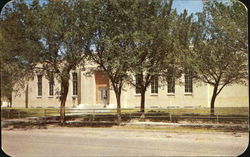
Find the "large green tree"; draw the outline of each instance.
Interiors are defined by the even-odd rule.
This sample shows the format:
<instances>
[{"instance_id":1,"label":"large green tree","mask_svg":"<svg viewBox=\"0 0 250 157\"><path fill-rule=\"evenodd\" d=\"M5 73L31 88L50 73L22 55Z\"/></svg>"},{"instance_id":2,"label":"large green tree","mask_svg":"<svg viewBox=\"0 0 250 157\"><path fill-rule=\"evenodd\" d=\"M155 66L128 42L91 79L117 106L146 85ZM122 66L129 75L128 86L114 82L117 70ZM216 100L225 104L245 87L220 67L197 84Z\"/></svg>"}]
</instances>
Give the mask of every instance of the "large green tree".
<instances>
[{"instance_id":1,"label":"large green tree","mask_svg":"<svg viewBox=\"0 0 250 157\"><path fill-rule=\"evenodd\" d=\"M213 91L210 104L211 108L211 115L214 115L214 110L216 97L219 95L225 86L230 85L234 83L245 83L248 74L247 69L247 11L244 6L236 1L230 1L229 3L213 1L206 1L204 4L204 8L203 12L198 14L198 18L197 22L193 24L193 49L189 54L189 58L187 62L194 70L197 74L197 78L202 81L209 84L213 87Z\"/></svg>"},{"instance_id":2,"label":"large green tree","mask_svg":"<svg viewBox=\"0 0 250 157\"><path fill-rule=\"evenodd\" d=\"M32 63L32 70L36 72L44 75L49 79L52 75L61 83L63 90L61 93L60 98L61 106L60 104L61 123L64 123L65 119L65 103L67 98L69 86L69 82L71 71L76 69L77 67L81 68L84 64L85 55L85 51L89 45L88 28L89 28L87 20L88 18L88 2L82 1L58 1L50 0L42 5L36 0L34 0L32 4L28 4L22 1L14 3L14 5L8 8L10 11L6 13L2 20L3 25L7 31L6 36L12 37L14 41L12 46L5 47L10 50L16 47L18 48L13 51L18 55L14 58L22 58L24 63ZM15 16L16 14L20 16L13 19L9 18L9 16ZM10 24L14 21L13 25ZM8 27L10 25L13 27Z\"/></svg>"},{"instance_id":3,"label":"large green tree","mask_svg":"<svg viewBox=\"0 0 250 157\"><path fill-rule=\"evenodd\" d=\"M88 53L91 61L98 65L97 68L102 70L108 77L112 85L116 98L117 102L118 124L121 120L121 93L125 83L128 78L128 74L131 63L131 57L133 54L133 33L135 33L130 30L133 30L134 19L136 15L134 13L137 5L138 7L138 2L134 2L129 0L124 0L118 1L114 0L110 1L108 0L103 1L92 1L92 14L89 16L93 17L92 29L93 35L92 45L93 49Z\"/></svg>"},{"instance_id":4,"label":"large green tree","mask_svg":"<svg viewBox=\"0 0 250 157\"><path fill-rule=\"evenodd\" d=\"M174 75L172 73L179 67L175 65L180 58L178 56L183 49L180 47L180 43L187 47L188 43L183 43L186 39L180 40L178 39L185 36L186 31L181 30L187 27L182 20L191 21L191 17L187 16L187 12L184 15L178 16L176 11L171 9L173 0L167 1L125 1L112 1L97 1L93 2L92 15L94 23L92 25L94 51L89 53L91 60L98 65L98 68L102 69L107 75L111 82L116 95L118 116L119 118L121 104L120 103L120 95L125 82L128 82L135 87L140 89L141 97L141 110L144 114L145 106L145 93L152 79L156 76ZM134 75L139 76L140 78L139 84L134 81ZM175 77L178 77L177 72ZM178 26L175 24L179 23Z\"/></svg>"},{"instance_id":5,"label":"large green tree","mask_svg":"<svg viewBox=\"0 0 250 157\"><path fill-rule=\"evenodd\" d=\"M89 2L81 1L49 1L43 8L40 15L40 29L41 39L43 43L42 49L39 53L40 62L47 75L53 74L57 79L61 83L63 90L60 97L61 105L60 109L61 117L61 123L64 123L65 118L65 105L67 98L69 86L69 81L72 70L76 70L76 68L83 68L85 60L85 50L89 45L88 28L89 28L87 20L89 16L87 7Z\"/></svg>"},{"instance_id":6,"label":"large green tree","mask_svg":"<svg viewBox=\"0 0 250 157\"><path fill-rule=\"evenodd\" d=\"M0 56L1 62L0 66L1 74L1 96L6 96L11 102L11 98L13 90L17 90L24 87L27 79L31 78L33 74L33 70L32 70L35 66L36 59L31 52L35 49L39 49L39 45L35 44L32 40L23 40L29 38L36 39L36 34L29 33L30 29L28 24L24 22L24 16L28 15L32 12L34 12L35 7L36 3L35 1L30 5L30 9L26 4L24 4L22 0L20 3L14 1L14 2L6 6L2 11L0 21ZM26 59L26 56L29 56L29 60Z\"/></svg>"},{"instance_id":7,"label":"large green tree","mask_svg":"<svg viewBox=\"0 0 250 157\"><path fill-rule=\"evenodd\" d=\"M135 46L133 50L133 56L131 56L133 61L131 65L130 73L135 76L137 81L133 80L129 82L140 91L141 99L141 107L142 117L144 116L145 108L145 93L151 82L154 79L159 80L157 78L161 76L165 76L170 74L170 69L174 68L174 64L176 63L178 54L176 50L178 46L175 42L177 38L176 33L177 11L172 9L172 4L173 0L167 1L142 1L136 12L135 34L136 34L134 42Z\"/></svg>"}]
</instances>

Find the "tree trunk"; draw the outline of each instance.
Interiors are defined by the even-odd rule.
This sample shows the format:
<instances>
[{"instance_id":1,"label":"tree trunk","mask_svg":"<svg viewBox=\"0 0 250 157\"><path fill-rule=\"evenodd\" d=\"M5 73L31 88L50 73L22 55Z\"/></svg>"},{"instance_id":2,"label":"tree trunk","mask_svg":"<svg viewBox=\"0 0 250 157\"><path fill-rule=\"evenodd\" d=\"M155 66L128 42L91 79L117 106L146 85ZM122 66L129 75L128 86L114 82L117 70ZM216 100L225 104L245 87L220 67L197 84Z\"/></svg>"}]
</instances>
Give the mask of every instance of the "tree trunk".
<instances>
[{"instance_id":1,"label":"tree trunk","mask_svg":"<svg viewBox=\"0 0 250 157\"><path fill-rule=\"evenodd\" d=\"M114 93L116 94L117 106L117 124L120 125L121 121L121 104L120 100L121 92L117 91L119 92Z\"/></svg>"},{"instance_id":2,"label":"tree trunk","mask_svg":"<svg viewBox=\"0 0 250 157\"><path fill-rule=\"evenodd\" d=\"M141 88L141 114L142 112L141 118L145 118L145 92L146 92L145 88Z\"/></svg>"},{"instance_id":3,"label":"tree trunk","mask_svg":"<svg viewBox=\"0 0 250 157\"><path fill-rule=\"evenodd\" d=\"M28 84L27 84L25 92L25 108L28 108L28 92L29 94L28 90L29 86L28 88Z\"/></svg>"},{"instance_id":4,"label":"tree trunk","mask_svg":"<svg viewBox=\"0 0 250 157\"><path fill-rule=\"evenodd\" d=\"M12 108L12 96L11 94L10 101L10 108Z\"/></svg>"},{"instance_id":5,"label":"tree trunk","mask_svg":"<svg viewBox=\"0 0 250 157\"><path fill-rule=\"evenodd\" d=\"M218 86L214 86L213 93L210 104L210 112L211 116L214 116L214 109L215 111L214 107L217 94L217 92Z\"/></svg>"},{"instance_id":6,"label":"tree trunk","mask_svg":"<svg viewBox=\"0 0 250 157\"><path fill-rule=\"evenodd\" d=\"M111 81L115 94L117 102L117 124L120 125L121 121L121 100L120 98L121 96L122 82L121 82L118 84L115 83L114 79L111 79ZM112 78L111 76L110 78Z\"/></svg>"},{"instance_id":7,"label":"tree trunk","mask_svg":"<svg viewBox=\"0 0 250 157\"><path fill-rule=\"evenodd\" d=\"M65 101L63 100L61 100L60 113L60 122L63 126L64 125L65 119ZM62 99L63 99L63 98L62 97Z\"/></svg>"},{"instance_id":8,"label":"tree trunk","mask_svg":"<svg viewBox=\"0 0 250 157\"><path fill-rule=\"evenodd\" d=\"M69 85L69 82L67 81L63 82L62 81L62 85L64 89L64 93L63 91L61 98L60 114L60 122L63 126L65 122L65 105L67 97Z\"/></svg>"}]
</instances>

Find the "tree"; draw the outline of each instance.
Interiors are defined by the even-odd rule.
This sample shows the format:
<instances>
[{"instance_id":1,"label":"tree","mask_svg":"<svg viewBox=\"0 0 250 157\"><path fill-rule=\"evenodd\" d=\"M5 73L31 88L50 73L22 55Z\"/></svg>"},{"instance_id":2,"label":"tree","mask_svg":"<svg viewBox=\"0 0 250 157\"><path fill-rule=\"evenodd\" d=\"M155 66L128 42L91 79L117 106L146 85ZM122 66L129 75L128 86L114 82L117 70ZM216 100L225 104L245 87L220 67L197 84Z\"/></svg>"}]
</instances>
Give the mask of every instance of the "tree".
<instances>
[{"instance_id":1,"label":"tree","mask_svg":"<svg viewBox=\"0 0 250 157\"><path fill-rule=\"evenodd\" d=\"M136 27L135 31L136 35L134 43L135 47L134 48L132 59L133 60L130 73L136 76L136 82L130 81L131 84L137 88L141 95L141 107L142 117L144 117L145 107L145 95L147 88L150 84L150 82L155 78L157 82L159 76L164 76L169 73L171 67L175 64L177 53L176 49L177 45L175 45L176 35L175 28L176 30L175 24L177 16L176 11L171 9L173 0L167 1L142 1L138 10L137 9L136 23Z\"/></svg>"},{"instance_id":2,"label":"tree","mask_svg":"<svg viewBox=\"0 0 250 157\"><path fill-rule=\"evenodd\" d=\"M22 40L28 37L36 38L35 37L36 34L32 34L28 33L29 29L24 22L24 16L29 14L28 6L21 1L20 3L14 2L6 6L2 11L0 22L1 29L0 30L0 56L1 62L0 66L1 74L1 96L4 96L8 98L11 103L11 99L13 90L17 91L25 86L25 82L32 77L33 73L33 69L35 65L33 60L35 60L34 55L31 54L30 51L39 47L31 41L26 40ZM29 60L25 60L25 56L29 56L30 58ZM30 5L30 10L33 10L34 5Z\"/></svg>"},{"instance_id":3,"label":"tree","mask_svg":"<svg viewBox=\"0 0 250 157\"><path fill-rule=\"evenodd\" d=\"M98 65L98 69L101 69L109 78L116 96L117 103L117 107L118 123L119 124L121 120L121 93L125 83L128 77L128 72L131 64L131 60L133 41L133 32L131 32L133 25L133 19L136 14L133 14L134 8L137 2L133 2L129 0L115 1L110 1L94 1L92 4L92 12L91 17L94 17L92 26L93 30L92 29L93 34L92 47L94 47L94 50L88 53L91 61Z\"/></svg>"},{"instance_id":4,"label":"tree","mask_svg":"<svg viewBox=\"0 0 250 157\"><path fill-rule=\"evenodd\" d=\"M188 62L197 74L198 79L213 86L213 92L210 104L211 108L211 115L214 115L214 109L216 97L218 96L225 86L230 85L234 83L244 83L247 78L247 37L246 33L247 29L247 12L245 8L240 3L232 1L227 4L222 2L208 1L204 5L204 11L198 15L198 21L194 24L193 49L190 54Z\"/></svg>"},{"instance_id":5,"label":"tree","mask_svg":"<svg viewBox=\"0 0 250 157\"><path fill-rule=\"evenodd\" d=\"M87 48L89 46L87 28L88 11L87 6L88 2L80 1L75 1L71 2L67 1L56 1L50 0L41 6L36 0L30 5L23 2L15 4L11 13L21 15L14 20L14 21L21 24L22 28L18 25L14 25L8 33L15 32L17 34L8 34L12 37L20 37L17 43L13 46L20 46L14 51L21 55L17 58L24 58L24 61L36 66L31 69L48 77L49 78L53 75L61 84L63 88L63 92L61 92L60 100L61 104L60 107L61 123L63 124L65 120L65 104L68 92L70 75L70 72L78 67L82 67L84 63L86 46ZM6 21L12 20L6 17L2 20ZM11 49L10 45L7 49ZM26 50L22 50L25 46ZM79 7L84 8L80 10ZM7 21L6 27L7 27L8 23Z\"/></svg>"},{"instance_id":6,"label":"tree","mask_svg":"<svg viewBox=\"0 0 250 157\"><path fill-rule=\"evenodd\" d=\"M67 97L69 86L70 72L78 67L83 69L85 58L85 51L89 46L89 29L88 31L89 26L87 21L88 17L88 2L80 1L75 1L71 2L65 1L49 1L49 3L44 5L44 7L41 13L41 37L43 44L42 51L39 52L40 63L42 63L43 67L47 75L53 74L61 83L63 90L60 97L61 104L60 111L61 119L61 123L64 123L65 119L65 104Z\"/></svg>"}]
</instances>

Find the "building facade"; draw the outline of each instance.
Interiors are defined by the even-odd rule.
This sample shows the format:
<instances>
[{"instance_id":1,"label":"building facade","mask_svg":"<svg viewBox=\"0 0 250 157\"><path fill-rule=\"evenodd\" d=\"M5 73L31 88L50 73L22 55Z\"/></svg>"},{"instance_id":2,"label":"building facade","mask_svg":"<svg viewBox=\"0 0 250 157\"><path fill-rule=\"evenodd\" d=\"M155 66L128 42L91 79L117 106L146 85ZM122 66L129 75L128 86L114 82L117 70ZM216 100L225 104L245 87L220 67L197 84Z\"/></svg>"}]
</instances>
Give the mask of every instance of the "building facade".
<instances>
[{"instance_id":1,"label":"building facade","mask_svg":"<svg viewBox=\"0 0 250 157\"><path fill-rule=\"evenodd\" d=\"M166 83L162 83L161 78L155 77L152 81L146 92L145 101L145 108L170 108L206 107L210 107L210 102L213 90L213 87L207 84L194 82L190 74L187 73L182 76L178 82L171 78L167 79ZM88 108L116 108L116 99L114 91L108 78L102 71L96 71L90 75L86 75L84 71L78 70L71 72L71 77L69 83L69 89L66 104L67 109L80 106ZM55 108L60 107L60 103L59 98L60 94L63 90L59 82L54 78L48 79L41 75L36 75L32 81L29 81L24 89L18 92L12 93L12 107L43 108ZM248 107L248 87L243 85L234 85L225 87L216 99L215 107ZM140 108L140 94L139 89L129 85L125 85L121 95L121 108ZM135 82L138 83L139 79L135 76Z\"/></svg>"}]
</instances>

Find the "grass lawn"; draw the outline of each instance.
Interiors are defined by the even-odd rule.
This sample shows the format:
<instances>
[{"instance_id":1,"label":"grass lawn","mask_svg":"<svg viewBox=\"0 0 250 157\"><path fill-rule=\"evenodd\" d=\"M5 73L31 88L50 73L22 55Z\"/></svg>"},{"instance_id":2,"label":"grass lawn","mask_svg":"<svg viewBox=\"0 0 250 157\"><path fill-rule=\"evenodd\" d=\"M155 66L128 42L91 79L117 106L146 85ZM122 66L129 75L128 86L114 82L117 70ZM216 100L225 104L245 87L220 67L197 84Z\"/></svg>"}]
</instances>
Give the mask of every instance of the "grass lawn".
<instances>
[{"instance_id":1,"label":"grass lawn","mask_svg":"<svg viewBox=\"0 0 250 157\"><path fill-rule=\"evenodd\" d=\"M1 114L2 118L19 118L19 112L20 114L20 118L29 117L34 117L49 116L53 116L61 114L59 108L1 108ZM65 113L69 113L69 109L65 109Z\"/></svg>"},{"instance_id":2,"label":"grass lawn","mask_svg":"<svg viewBox=\"0 0 250 157\"><path fill-rule=\"evenodd\" d=\"M153 109L148 109L147 108L146 113L159 112L171 113L173 115L210 115L210 108L180 108L176 109L157 109L151 110ZM219 108L215 108L215 115L228 116L248 116L249 112L249 108L247 107L217 107Z\"/></svg>"},{"instance_id":3,"label":"grass lawn","mask_svg":"<svg viewBox=\"0 0 250 157\"><path fill-rule=\"evenodd\" d=\"M27 117L31 117L52 116L58 116L60 112L60 108L7 108L1 108L1 116L4 118L19 118L19 112L20 114L20 118ZM195 115L193 116L202 115L210 115L210 108L180 108L176 109L146 109L145 112L147 114L156 114L160 113L160 114L164 113L168 114L171 113L171 115ZM222 108L215 108L215 115L224 116L248 116L249 112L248 107L224 107ZM140 109L138 108L134 108L136 109L122 109L122 114L136 114L136 113L140 114ZM97 115L116 115L117 111L116 109L112 109L105 112L94 113ZM72 113L80 113L85 111L78 110L80 111L78 112L74 112L74 110L66 109L65 110L65 114ZM92 111L90 111L89 114L92 114Z\"/></svg>"},{"instance_id":4,"label":"grass lawn","mask_svg":"<svg viewBox=\"0 0 250 157\"><path fill-rule=\"evenodd\" d=\"M173 115L210 115L210 108L186 108L168 109L149 109L149 108L144 110L146 114L159 113L170 113ZM248 108L249 107L221 107L219 108L215 108L215 115L221 115L230 116L228 115L237 116L248 116L249 111ZM121 113L124 114L137 113L141 112L139 108L135 108L133 109L122 109ZM112 109L107 112L99 113L97 113L101 115L104 114L116 114L117 112L117 110L116 109Z\"/></svg>"}]
</instances>

